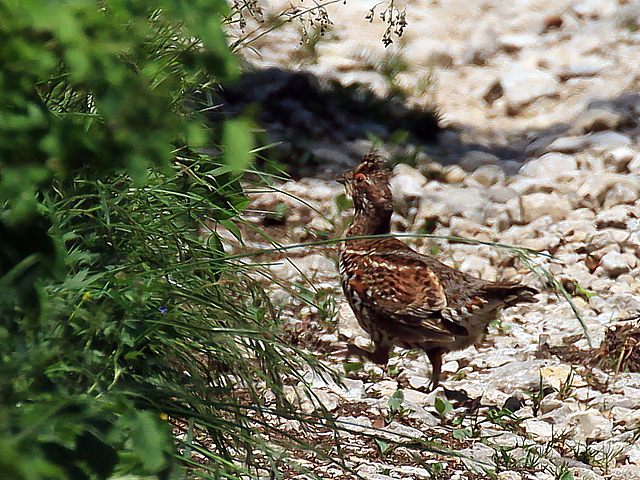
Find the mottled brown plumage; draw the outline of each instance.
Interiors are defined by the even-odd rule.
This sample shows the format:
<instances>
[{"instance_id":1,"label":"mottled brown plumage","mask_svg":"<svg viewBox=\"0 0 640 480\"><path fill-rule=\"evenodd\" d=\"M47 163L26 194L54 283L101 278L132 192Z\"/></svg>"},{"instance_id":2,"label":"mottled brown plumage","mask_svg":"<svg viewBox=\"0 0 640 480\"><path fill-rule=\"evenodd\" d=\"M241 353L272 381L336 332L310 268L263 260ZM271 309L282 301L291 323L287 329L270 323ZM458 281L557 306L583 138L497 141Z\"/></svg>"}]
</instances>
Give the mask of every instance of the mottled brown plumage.
<instances>
[{"instance_id":1,"label":"mottled brown plumage","mask_svg":"<svg viewBox=\"0 0 640 480\"><path fill-rule=\"evenodd\" d=\"M393 346L424 350L432 365L431 388L435 389L439 383L443 353L460 350L477 342L485 333L488 323L495 318L502 307L533 300L535 289L519 284L487 282L456 270L430 257L416 252L395 238L346 240L340 244L340 273L343 290L361 327L369 333L374 347L372 352L349 344L349 352L365 357L376 363L386 364ZM358 167L344 175L344 182L354 201L355 209L354 218L346 234L347 238L389 233L392 210L392 196L389 186L390 172L375 154L368 154Z\"/></svg>"}]
</instances>

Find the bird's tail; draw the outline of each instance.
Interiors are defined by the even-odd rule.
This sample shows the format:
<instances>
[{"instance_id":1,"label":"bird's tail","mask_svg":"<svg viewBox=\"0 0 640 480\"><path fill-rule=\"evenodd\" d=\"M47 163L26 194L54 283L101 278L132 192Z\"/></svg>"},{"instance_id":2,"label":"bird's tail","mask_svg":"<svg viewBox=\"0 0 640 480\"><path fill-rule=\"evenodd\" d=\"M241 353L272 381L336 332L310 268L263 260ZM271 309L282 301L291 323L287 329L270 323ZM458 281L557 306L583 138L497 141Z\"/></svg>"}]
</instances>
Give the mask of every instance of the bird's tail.
<instances>
[{"instance_id":1,"label":"bird's tail","mask_svg":"<svg viewBox=\"0 0 640 480\"><path fill-rule=\"evenodd\" d=\"M535 288L521 284L505 283L492 283L485 286L484 289L488 296L498 299L505 303L505 305L513 305L519 303L535 302L538 300L533 296L539 292Z\"/></svg>"}]
</instances>

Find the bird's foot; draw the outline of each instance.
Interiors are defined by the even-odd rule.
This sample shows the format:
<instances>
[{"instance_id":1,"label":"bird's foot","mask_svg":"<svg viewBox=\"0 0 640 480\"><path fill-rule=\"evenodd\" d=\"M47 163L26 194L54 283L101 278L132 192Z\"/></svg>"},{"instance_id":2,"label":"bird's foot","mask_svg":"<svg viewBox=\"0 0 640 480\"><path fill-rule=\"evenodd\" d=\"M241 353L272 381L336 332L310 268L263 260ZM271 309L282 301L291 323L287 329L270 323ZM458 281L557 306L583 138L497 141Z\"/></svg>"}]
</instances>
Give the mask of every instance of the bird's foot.
<instances>
[{"instance_id":1,"label":"bird's foot","mask_svg":"<svg viewBox=\"0 0 640 480\"><path fill-rule=\"evenodd\" d=\"M378 364L383 365L387 363L389 358L390 348L385 346L380 345L376 345L373 351L366 350L353 344L347 344L347 356L351 355L355 355L361 358L364 358L374 363Z\"/></svg>"},{"instance_id":2,"label":"bird's foot","mask_svg":"<svg viewBox=\"0 0 640 480\"><path fill-rule=\"evenodd\" d=\"M369 351L357 346L358 345L351 344L347 344L346 352L346 356L357 356L363 358L368 358L373 353Z\"/></svg>"}]
</instances>

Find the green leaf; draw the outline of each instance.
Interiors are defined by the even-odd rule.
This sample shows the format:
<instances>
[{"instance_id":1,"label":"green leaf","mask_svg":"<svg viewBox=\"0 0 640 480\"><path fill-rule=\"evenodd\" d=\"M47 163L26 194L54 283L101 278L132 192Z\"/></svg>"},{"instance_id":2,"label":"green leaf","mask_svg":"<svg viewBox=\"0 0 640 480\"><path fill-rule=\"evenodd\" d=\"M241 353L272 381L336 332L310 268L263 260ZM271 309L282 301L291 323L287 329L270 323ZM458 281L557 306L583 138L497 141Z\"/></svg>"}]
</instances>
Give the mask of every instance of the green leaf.
<instances>
[{"instance_id":1,"label":"green leaf","mask_svg":"<svg viewBox=\"0 0 640 480\"><path fill-rule=\"evenodd\" d=\"M453 437L458 440L463 440L472 436L470 429L466 428L460 428L462 429L457 429L453 431Z\"/></svg>"},{"instance_id":2,"label":"green leaf","mask_svg":"<svg viewBox=\"0 0 640 480\"><path fill-rule=\"evenodd\" d=\"M363 363L361 362L344 362L343 364L343 368L345 372L345 374L349 374L349 373L362 371L363 367Z\"/></svg>"},{"instance_id":3,"label":"green leaf","mask_svg":"<svg viewBox=\"0 0 640 480\"><path fill-rule=\"evenodd\" d=\"M449 401L445 399L440 397L436 397L434 406L439 415L443 417L449 413L453 410L453 406L452 405Z\"/></svg>"},{"instance_id":4,"label":"green leaf","mask_svg":"<svg viewBox=\"0 0 640 480\"><path fill-rule=\"evenodd\" d=\"M586 289L581 285L576 283L576 295L581 297L585 300L587 301L592 297L596 296L598 295L594 292Z\"/></svg>"},{"instance_id":5,"label":"green leaf","mask_svg":"<svg viewBox=\"0 0 640 480\"><path fill-rule=\"evenodd\" d=\"M219 222L223 227L227 229L236 239L242 243L243 241L242 237L242 233L241 231L234 221L230 220L223 220Z\"/></svg>"},{"instance_id":6,"label":"green leaf","mask_svg":"<svg viewBox=\"0 0 640 480\"><path fill-rule=\"evenodd\" d=\"M339 212L341 212L353 207L353 201L349 198L348 198L344 192L336 197L335 202L337 208Z\"/></svg>"},{"instance_id":7,"label":"green leaf","mask_svg":"<svg viewBox=\"0 0 640 480\"><path fill-rule=\"evenodd\" d=\"M165 453L165 443L167 439L166 433L159 428L159 420L156 420L150 412L137 412L131 423L131 440L138 457L142 463L143 467L150 472L156 472L160 470L164 467L166 462Z\"/></svg>"},{"instance_id":8,"label":"green leaf","mask_svg":"<svg viewBox=\"0 0 640 480\"><path fill-rule=\"evenodd\" d=\"M392 133L389 139L389 143L397 145L400 144L404 143L408 140L409 132L405 130L397 130Z\"/></svg>"},{"instance_id":9,"label":"green leaf","mask_svg":"<svg viewBox=\"0 0 640 480\"><path fill-rule=\"evenodd\" d=\"M574 480L574 476L573 475L570 471L566 470L559 475L558 480Z\"/></svg>"},{"instance_id":10,"label":"green leaf","mask_svg":"<svg viewBox=\"0 0 640 480\"><path fill-rule=\"evenodd\" d=\"M277 223L281 223L285 222L286 218L288 215L288 210L287 205L283 203L280 203L275 206L273 210L265 215L265 218L272 222Z\"/></svg>"},{"instance_id":11,"label":"green leaf","mask_svg":"<svg viewBox=\"0 0 640 480\"><path fill-rule=\"evenodd\" d=\"M375 438L374 440L382 455L384 455L390 451L392 447L388 442L379 438Z\"/></svg>"},{"instance_id":12,"label":"green leaf","mask_svg":"<svg viewBox=\"0 0 640 480\"><path fill-rule=\"evenodd\" d=\"M402 390L398 389L394 393L389 399L388 403L388 407L391 413L395 413L401 411L402 407L402 404L404 400L404 395Z\"/></svg>"},{"instance_id":13,"label":"green leaf","mask_svg":"<svg viewBox=\"0 0 640 480\"><path fill-rule=\"evenodd\" d=\"M224 148L223 161L234 171L238 172L244 170L251 164L253 157L252 150L254 146L254 139L251 130L251 124L247 119L241 118L237 118L226 121L223 128L223 142Z\"/></svg>"}]
</instances>

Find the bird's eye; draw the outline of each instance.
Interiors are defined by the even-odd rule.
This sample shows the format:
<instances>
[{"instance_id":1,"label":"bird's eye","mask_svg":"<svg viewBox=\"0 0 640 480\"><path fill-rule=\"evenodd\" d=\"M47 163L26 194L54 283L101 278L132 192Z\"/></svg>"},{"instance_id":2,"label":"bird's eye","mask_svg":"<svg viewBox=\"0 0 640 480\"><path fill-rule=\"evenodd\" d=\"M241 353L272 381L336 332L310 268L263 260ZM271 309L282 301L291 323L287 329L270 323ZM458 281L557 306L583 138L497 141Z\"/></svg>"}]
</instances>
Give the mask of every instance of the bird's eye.
<instances>
[{"instance_id":1,"label":"bird's eye","mask_svg":"<svg viewBox=\"0 0 640 480\"><path fill-rule=\"evenodd\" d=\"M353 177L354 181L358 183L360 183L365 180L366 176L362 173L356 173Z\"/></svg>"}]
</instances>

